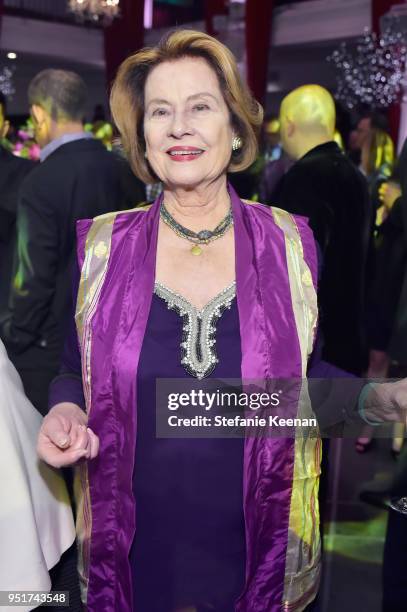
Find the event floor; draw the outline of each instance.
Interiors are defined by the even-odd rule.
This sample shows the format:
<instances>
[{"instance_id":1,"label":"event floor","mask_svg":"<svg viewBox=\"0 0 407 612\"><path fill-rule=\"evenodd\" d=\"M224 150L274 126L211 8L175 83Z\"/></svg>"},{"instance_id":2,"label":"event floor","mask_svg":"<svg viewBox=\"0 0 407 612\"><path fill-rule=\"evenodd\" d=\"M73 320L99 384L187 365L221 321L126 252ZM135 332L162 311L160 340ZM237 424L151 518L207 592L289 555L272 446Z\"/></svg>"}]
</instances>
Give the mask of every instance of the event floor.
<instances>
[{"instance_id":1,"label":"event floor","mask_svg":"<svg viewBox=\"0 0 407 612\"><path fill-rule=\"evenodd\" d=\"M319 603L318 612L359 612L365 610L372 612L380 612L382 595L381 582L381 565L387 517L387 512L362 503L359 499L359 491L369 483L378 488L390 480L395 464L390 454L390 439L379 439L371 450L362 456L354 451L354 439L331 440L329 474L329 492L325 520L325 537L324 574Z\"/></svg>"}]
</instances>

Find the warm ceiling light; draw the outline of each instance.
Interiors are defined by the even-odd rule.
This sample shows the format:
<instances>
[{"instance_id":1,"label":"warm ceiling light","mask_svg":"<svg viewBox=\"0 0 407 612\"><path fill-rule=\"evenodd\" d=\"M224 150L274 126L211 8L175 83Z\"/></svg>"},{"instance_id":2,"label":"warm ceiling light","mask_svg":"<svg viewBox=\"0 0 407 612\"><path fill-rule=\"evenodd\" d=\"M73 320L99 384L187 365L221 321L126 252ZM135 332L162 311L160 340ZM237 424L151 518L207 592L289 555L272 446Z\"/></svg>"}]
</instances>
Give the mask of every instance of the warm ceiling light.
<instances>
[{"instance_id":1,"label":"warm ceiling light","mask_svg":"<svg viewBox=\"0 0 407 612\"><path fill-rule=\"evenodd\" d=\"M17 54L14 52L8 52L7 54L7 58L12 60L17 59Z\"/></svg>"}]
</instances>

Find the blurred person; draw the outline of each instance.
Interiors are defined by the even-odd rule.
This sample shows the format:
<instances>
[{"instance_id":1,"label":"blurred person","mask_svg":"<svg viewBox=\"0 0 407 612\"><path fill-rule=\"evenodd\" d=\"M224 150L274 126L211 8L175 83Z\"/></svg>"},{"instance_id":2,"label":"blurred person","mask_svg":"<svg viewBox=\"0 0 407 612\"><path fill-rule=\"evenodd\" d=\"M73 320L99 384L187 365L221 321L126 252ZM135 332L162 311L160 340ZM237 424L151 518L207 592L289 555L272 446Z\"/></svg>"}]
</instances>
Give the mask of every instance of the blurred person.
<instances>
[{"instance_id":1,"label":"blurred person","mask_svg":"<svg viewBox=\"0 0 407 612\"><path fill-rule=\"evenodd\" d=\"M295 161L291 158L283 151L280 157L266 163L259 182L259 199L263 204L272 205L279 200L284 177Z\"/></svg>"},{"instance_id":2,"label":"blurred person","mask_svg":"<svg viewBox=\"0 0 407 612\"><path fill-rule=\"evenodd\" d=\"M369 185L370 198L376 221L376 225L380 225L382 221L382 212L379 195L380 186L389 179L394 169L395 161L395 155L394 144L390 136L383 130L373 126L368 137L364 139L364 143L361 150L361 161L360 168L366 177Z\"/></svg>"},{"instance_id":3,"label":"blurred person","mask_svg":"<svg viewBox=\"0 0 407 612\"><path fill-rule=\"evenodd\" d=\"M368 115L360 118L355 129L351 132L350 137L350 142L352 146L352 150L357 150L361 151L364 146L369 143L372 127L372 115Z\"/></svg>"},{"instance_id":4,"label":"blurred person","mask_svg":"<svg viewBox=\"0 0 407 612\"><path fill-rule=\"evenodd\" d=\"M1 327L0 332L10 356L21 376L27 395L37 409L43 414L47 413L48 390L49 383L58 371L63 331L71 303L69 278L75 250L75 226L78 219L134 206L145 197L139 183L135 178L130 189L123 176L129 172L127 162L108 152L102 143L83 130L83 122L87 101L87 89L79 75L69 71L49 69L39 73L29 85L28 96L36 139L41 148L41 161L25 180L21 188L17 216L18 254L17 268L10 296L10 312Z\"/></svg>"},{"instance_id":5,"label":"blurred person","mask_svg":"<svg viewBox=\"0 0 407 612\"><path fill-rule=\"evenodd\" d=\"M260 143L260 151L254 163L244 172L234 173L229 176L229 180L239 194L242 198L255 201L259 200L263 203L268 205L272 204L272 196L275 188L278 186L280 178L287 168L288 161L282 150L280 136L280 123L278 118L271 115L264 120L262 128Z\"/></svg>"},{"instance_id":6,"label":"blurred person","mask_svg":"<svg viewBox=\"0 0 407 612\"><path fill-rule=\"evenodd\" d=\"M361 164L361 168L367 177L371 177L378 173L385 178L389 178L393 170L395 162L395 150L392 138L385 131L378 128L372 128L361 149L362 155Z\"/></svg>"},{"instance_id":7,"label":"blurred person","mask_svg":"<svg viewBox=\"0 0 407 612\"><path fill-rule=\"evenodd\" d=\"M402 225L402 208L404 204L400 198L401 191L395 175L391 181L384 183L380 191L381 207L383 211L381 224L376 227L374 238L374 263L372 276L369 280L367 318L369 354L369 360L367 376L373 378L399 377L403 375L398 367L394 367L389 352L391 339L397 316L397 310L407 263L407 246ZM356 450L361 453L365 452L371 448L373 440L374 428L365 426L355 443ZM394 429L394 434L392 444L392 453L395 458L399 454L403 440L403 428L397 425Z\"/></svg>"},{"instance_id":8,"label":"blurred person","mask_svg":"<svg viewBox=\"0 0 407 612\"><path fill-rule=\"evenodd\" d=\"M17 157L0 144L0 270L0 320L6 315L10 288L12 278L15 252L16 248L16 223L18 195L21 184L26 176L34 167L34 162ZM9 123L6 116L6 98L0 91L0 139L6 138L9 128Z\"/></svg>"},{"instance_id":9,"label":"blurred person","mask_svg":"<svg viewBox=\"0 0 407 612\"><path fill-rule=\"evenodd\" d=\"M75 541L75 528L68 493L61 474L38 459L36 451L37 439L42 421L41 417L25 396L19 375L9 360L4 347L0 340L0 440L1 454L0 471L1 493L0 518L0 591L37 591L46 592L59 586L59 582L55 580L58 562ZM23 605L17 607L24 612L38 607L40 602ZM61 609L55 601L52 610ZM71 605L76 594L71 593ZM51 584L50 571L53 579Z\"/></svg>"},{"instance_id":10,"label":"blurred person","mask_svg":"<svg viewBox=\"0 0 407 612\"><path fill-rule=\"evenodd\" d=\"M402 195L400 179L400 173L398 166L396 170L387 180L382 183L378 191L379 206L378 213L380 222L376 215L376 227L379 227L387 218L391 212L395 203Z\"/></svg>"},{"instance_id":11,"label":"blurred person","mask_svg":"<svg viewBox=\"0 0 407 612\"><path fill-rule=\"evenodd\" d=\"M259 180L258 195L259 200L264 204L271 205L277 200L282 178L294 162L283 150L281 144L280 121L278 117L269 116L264 122L263 133L263 150L264 166Z\"/></svg>"},{"instance_id":12,"label":"blurred person","mask_svg":"<svg viewBox=\"0 0 407 612\"><path fill-rule=\"evenodd\" d=\"M396 305L399 299L405 267L405 245L403 225L403 210L404 204L402 198L400 170L398 166L388 180L382 183L378 191L379 207L376 214L375 237L375 274L372 286L373 303L383 310L377 321L370 323L375 337L374 347L385 347L389 340L394 321ZM385 376L390 363L388 356L382 351L371 351L372 359L369 367L374 377Z\"/></svg>"},{"instance_id":13,"label":"blurred person","mask_svg":"<svg viewBox=\"0 0 407 612\"><path fill-rule=\"evenodd\" d=\"M366 263L371 241L371 215L366 181L334 141L335 122L336 118L334 101L330 93L319 85L306 85L294 90L283 99L280 112L282 142L284 149L296 162L284 177L279 198L276 203L289 212L307 217L321 251L322 265L318 294L321 317L320 325L323 341L322 354L323 360L359 376L367 364L367 350L365 332L365 285Z\"/></svg>"},{"instance_id":14,"label":"blurred person","mask_svg":"<svg viewBox=\"0 0 407 612\"><path fill-rule=\"evenodd\" d=\"M347 143L347 146L345 147L345 151L349 159L357 166L359 166L360 162L361 155L361 151L358 144L358 136L357 131L358 130L354 129L349 132Z\"/></svg>"},{"instance_id":15,"label":"blurred person","mask_svg":"<svg viewBox=\"0 0 407 612\"><path fill-rule=\"evenodd\" d=\"M295 160L290 157L284 150L281 145L280 126L280 121L278 120L279 149L276 155L266 163L261 179L259 190L259 199L264 203L269 205L279 200L283 177L293 164ZM344 148L343 139L341 134L338 129L335 129L333 139L343 151Z\"/></svg>"},{"instance_id":16,"label":"blurred person","mask_svg":"<svg viewBox=\"0 0 407 612\"><path fill-rule=\"evenodd\" d=\"M403 227L403 210L405 203L401 197L400 170L398 169L392 175L389 180L383 183L379 190L380 207L378 211L380 215L380 223L376 223L375 238L375 257L376 261L374 282L372 288L373 303L376 307L376 320L371 323L373 341L369 368L371 377L384 377L388 375L388 370L391 362L387 352L396 316L396 310L399 299L407 262L406 257L407 253Z\"/></svg>"},{"instance_id":17,"label":"blurred person","mask_svg":"<svg viewBox=\"0 0 407 612\"><path fill-rule=\"evenodd\" d=\"M284 150L281 150L279 157L266 163L262 175L259 187L259 198L261 202L266 204L271 205L275 202L278 202L281 196L281 191L283 183L283 178L285 175L295 162ZM343 151L343 140L340 132L336 129L334 133L333 139Z\"/></svg>"},{"instance_id":18,"label":"blurred person","mask_svg":"<svg viewBox=\"0 0 407 612\"><path fill-rule=\"evenodd\" d=\"M345 149L349 158L355 165L359 167L361 162L361 152L364 141L370 137L373 120L377 125L386 131L386 127L384 119L376 120L376 114L374 113L366 112L358 117L356 124L349 132Z\"/></svg>"},{"instance_id":19,"label":"blurred person","mask_svg":"<svg viewBox=\"0 0 407 612\"><path fill-rule=\"evenodd\" d=\"M371 285L369 292L372 310L372 319L369 323L371 340L370 351L369 372L372 377L387 377L390 363L389 358L385 351L389 340L394 322L395 310L400 294L405 265L405 253L404 236L402 220L402 207L400 177L399 167L390 178L381 184L378 192L379 206L376 217L374 240L375 256L374 276L371 280Z\"/></svg>"},{"instance_id":20,"label":"blurred person","mask_svg":"<svg viewBox=\"0 0 407 612\"><path fill-rule=\"evenodd\" d=\"M267 162L281 158L282 151L280 131L280 122L278 117L270 116L264 120L263 135L264 146L262 152L266 163Z\"/></svg>"},{"instance_id":21,"label":"blurred person","mask_svg":"<svg viewBox=\"0 0 407 612\"><path fill-rule=\"evenodd\" d=\"M361 147L361 159L360 168L368 181L370 200L375 228L374 245L374 265L371 270L368 280L369 305L367 314L369 342L369 353L368 376L375 377L385 377L389 375L390 358L384 349L395 318L395 308L400 292L402 273L405 261L404 243L399 223L394 221L398 216L398 210L391 219L387 219L395 201L401 196L400 180L393 174L395 166L395 155L394 144L390 136L384 129L377 127L371 118L365 118L358 123L359 137L358 143ZM361 453L368 451L373 441L374 429L365 426L355 444L356 450ZM403 438L403 430L396 426L396 436L392 443L392 454L397 455L400 450Z\"/></svg>"},{"instance_id":22,"label":"blurred person","mask_svg":"<svg viewBox=\"0 0 407 612\"><path fill-rule=\"evenodd\" d=\"M349 140L352 149L362 151L363 147L370 142L372 131L375 129L388 133L389 127L387 117L382 113L374 111L366 111L359 118L355 129L351 132Z\"/></svg>"},{"instance_id":23,"label":"blurred person","mask_svg":"<svg viewBox=\"0 0 407 612\"><path fill-rule=\"evenodd\" d=\"M397 462L395 477L389 489L384 492L384 498L392 501L392 508L389 512L383 559L383 597L382 612L391 612L404 609L407 596L405 574L407 567L406 558L407 536L407 447L405 443L400 449L400 455ZM389 360L391 369L397 371L399 375L407 375L407 264L403 270L398 303L389 342L386 348L386 356ZM407 139L403 146L399 159L399 174L401 190L401 196L393 189L389 190L384 185L381 195L383 203L389 213L387 219L401 232L405 251L407 254Z\"/></svg>"},{"instance_id":24,"label":"blurred person","mask_svg":"<svg viewBox=\"0 0 407 612\"><path fill-rule=\"evenodd\" d=\"M398 183L390 181L383 185L380 194L381 201L386 212L385 221L399 232L402 241L403 255L402 264L397 266L400 278L397 305L388 345L387 351L393 368L396 368L399 376L407 376L407 319L406 315L407 303L407 181L407 139L400 154L397 175ZM390 275L394 272L394 261L388 261L388 267Z\"/></svg>"}]
</instances>

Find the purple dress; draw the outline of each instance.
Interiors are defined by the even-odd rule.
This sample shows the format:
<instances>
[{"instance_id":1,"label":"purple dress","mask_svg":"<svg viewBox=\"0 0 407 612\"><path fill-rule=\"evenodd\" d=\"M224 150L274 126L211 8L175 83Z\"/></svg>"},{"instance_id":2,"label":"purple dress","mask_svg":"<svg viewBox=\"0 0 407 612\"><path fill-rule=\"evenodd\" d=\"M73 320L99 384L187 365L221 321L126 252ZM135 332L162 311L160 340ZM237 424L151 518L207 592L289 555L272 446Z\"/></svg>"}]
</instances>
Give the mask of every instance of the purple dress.
<instances>
[{"instance_id":1,"label":"purple dress","mask_svg":"<svg viewBox=\"0 0 407 612\"><path fill-rule=\"evenodd\" d=\"M136 533L130 553L133 581L133 604L136 612L171 612L177 608L192 605L203 611L234 612L234 604L244 587L246 550L243 508L243 439L160 439L155 436L155 392L156 378L191 378L191 369L181 363L181 342L186 339L185 327L188 317L184 310L195 311L185 301L156 288L153 297L140 357L137 382L138 414L133 491L137 500ZM226 296L221 294L205 308L203 320L215 330L209 336L216 341L216 351L210 351L219 361L207 369L206 376L226 378L241 378L241 351L238 310L233 288ZM80 360L76 336L73 328L65 349L62 375L54 381L51 390L51 406L61 400L84 404L80 383ZM198 346L197 356L203 361L205 356L199 352L199 340L205 337L204 324L197 325L198 337L190 340ZM168 308L168 301L173 298L174 309Z\"/></svg>"},{"instance_id":2,"label":"purple dress","mask_svg":"<svg viewBox=\"0 0 407 612\"><path fill-rule=\"evenodd\" d=\"M157 439L155 435L155 378L183 378L191 377L182 364L180 344L183 337L183 321L178 309L170 311L164 299L155 293L152 302L138 368L137 392L139 405L134 478L133 485L137 501L136 534L131 553L135 608L136 612L164 612L190 605L207 605L208 610L233 612L235 601L244 587L245 543L243 507L243 439ZM238 311L235 298L228 309L224 310L216 324L216 353L219 361L210 376L233 378L241 378L241 354Z\"/></svg>"}]
</instances>

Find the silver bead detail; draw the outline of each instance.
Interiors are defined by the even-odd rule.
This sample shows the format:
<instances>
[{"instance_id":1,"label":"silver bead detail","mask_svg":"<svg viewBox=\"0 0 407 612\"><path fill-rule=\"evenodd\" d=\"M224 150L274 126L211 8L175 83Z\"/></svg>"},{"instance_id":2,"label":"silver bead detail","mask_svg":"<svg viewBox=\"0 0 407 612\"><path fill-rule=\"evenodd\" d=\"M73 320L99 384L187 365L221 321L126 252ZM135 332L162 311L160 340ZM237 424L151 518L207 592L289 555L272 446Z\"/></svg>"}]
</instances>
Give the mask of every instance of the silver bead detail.
<instances>
[{"instance_id":1,"label":"silver bead detail","mask_svg":"<svg viewBox=\"0 0 407 612\"><path fill-rule=\"evenodd\" d=\"M166 302L168 308L174 308L183 319L183 336L180 344L181 352L181 362L187 372L192 376L201 379L211 374L219 361L217 358L215 348L216 340L214 336L216 332L216 323L226 308L230 309L236 294L236 285L232 283L216 296L202 309L197 309L186 299L159 283L155 283L155 293Z\"/></svg>"}]
</instances>

